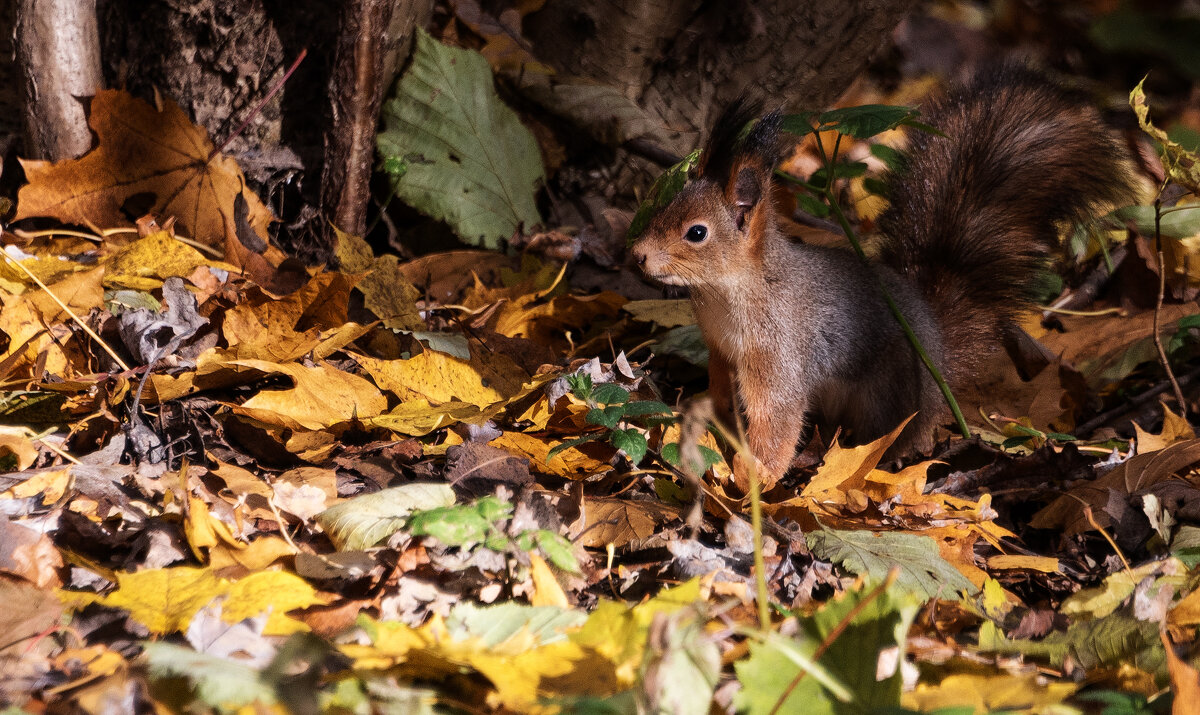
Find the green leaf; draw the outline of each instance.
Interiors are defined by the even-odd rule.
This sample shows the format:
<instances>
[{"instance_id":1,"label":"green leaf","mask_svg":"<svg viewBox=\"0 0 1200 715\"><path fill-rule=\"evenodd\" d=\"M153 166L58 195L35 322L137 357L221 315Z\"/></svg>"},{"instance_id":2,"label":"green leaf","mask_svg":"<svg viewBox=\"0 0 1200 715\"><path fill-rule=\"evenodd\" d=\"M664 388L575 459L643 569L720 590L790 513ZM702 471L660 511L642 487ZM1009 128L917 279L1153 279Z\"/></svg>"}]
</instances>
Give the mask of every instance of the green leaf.
<instances>
[{"instance_id":1,"label":"green leaf","mask_svg":"<svg viewBox=\"0 0 1200 715\"><path fill-rule=\"evenodd\" d=\"M577 629L588 619L584 611L569 610L553 606L533 606L512 602L507 602L489 606L479 606L467 601L454 606L446 619L446 627L454 640L462 641L477 637L486 648L494 649L514 639L519 639L523 651L566 639L567 632Z\"/></svg>"},{"instance_id":2,"label":"green leaf","mask_svg":"<svg viewBox=\"0 0 1200 715\"><path fill-rule=\"evenodd\" d=\"M902 152L884 144L880 144L876 143L871 145L869 150L871 154L882 161L889 169L894 171L899 170L905 165L905 156Z\"/></svg>"},{"instance_id":3,"label":"green leaf","mask_svg":"<svg viewBox=\"0 0 1200 715\"><path fill-rule=\"evenodd\" d=\"M838 162L833 167L833 171L835 178L855 178L864 174L867 169L867 164L860 162ZM816 170L810 178L810 183L820 186L824 186L828 181L828 173L825 168Z\"/></svg>"},{"instance_id":4,"label":"green leaf","mask_svg":"<svg viewBox=\"0 0 1200 715\"><path fill-rule=\"evenodd\" d=\"M1200 234L1200 208L1166 212L1160 216L1159 229L1162 237L1172 239L1185 239ZM1132 222L1142 235L1151 237L1155 236L1154 206L1136 205L1121 208L1113 213L1119 220Z\"/></svg>"},{"instance_id":5,"label":"green leaf","mask_svg":"<svg viewBox=\"0 0 1200 715\"><path fill-rule=\"evenodd\" d=\"M243 663L195 651L189 648L165 642L147 642L142 645L151 680L185 678L194 688L195 696L205 704L222 712L233 712L243 707L255 704L269 706L276 703L275 689L261 676L260 672Z\"/></svg>"},{"instance_id":6,"label":"green leaf","mask_svg":"<svg viewBox=\"0 0 1200 715\"><path fill-rule=\"evenodd\" d=\"M397 196L421 212L446 223L467 243L496 249L518 229L528 230L541 221L535 202L535 191L543 178L540 152L532 134L497 96L489 63L477 52L448 47L418 28L411 66L396 85L395 94L382 108L384 127L376 141L386 164L400 158L406 165L405 172L390 174Z\"/></svg>"},{"instance_id":7,"label":"green leaf","mask_svg":"<svg viewBox=\"0 0 1200 715\"><path fill-rule=\"evenodd\" d=\"M863 180L863 187L872 194L886 198L890 197L890 188L887 183L879 179L872 177L868 177Z\"/></svg>"},{"instance_id":8,"label":"green leaf","mask_svg":"<svg viewBox=\"0 0 1200 715\"><path fill-rule=\"evenodd\" d=\"M900 125L913 122L920 112L908 107L874 104L860 106L836 109L822 113L819 117L821 131L834 130L858 139L865 139L895 128Z\"/></svg>"},{"instance_id":9,"label":"green leaf","mask_svg":"<svg viewBox=\"0 0 1200 715\"><path fill-rule=\"evenodd\" d=\"M1075 695L1073 699L1077 701L1100 704L1104 706L1102 710L1097 711L1101 715L1150 715L1151 713L1168 712L1169 707L1161 707L1161 700L1155 703L1158 707L1151 705L1143 695L1135 693L1126 693L1110 690L1096 690Z\"/></svg>"},{"instance_id":10,"label":"green leaf","mask_svg":"<svg viewBox=\"0 0 1200 715\"><path fill-rule=\"evenodd\" d=\"M509 518L513 512L513 508L512 504L493 496L486 496L480 498L474 502L473 507L480 515L485 520L493 524L499 521Z\"/></svg>"},{"instance_id":11,"label":"green leaf","mask_svg":"<svg viewBox=\"0 0 1200 715\"><path fill-rule=\"evenodd\" d=\"M635 417L640 417L650 415L673 415L672 409L663 402L651 400L640 400L628 403L624 407L624 414L626 418Z\"/></svg>"},{"instance_id":12,"label":"green leaf","mask_svg":"<svg viewBox=\"0 0 1200 715\"><path fill-rule=\"evenodd\" d=\"M1069 656L1074 663L1088 669L1104 666L1132 666L1146 672L1154 672L1165 665L1165 656L1158 635L1158 624L1150 621L1138 621L1131 615L1118 612L1099 619L1075 622L1064 631L1053 632L1040 640L1005 640L989 643L980 642L980 649L1000 653L1020 654L1030 657L1047 659L1054 667L1060 667Z\"/></svg>"},{"instance_id":13,"label":"green leaf","mask_svg":"<svg viewBox=\"0 0 1200 715\"><path fill-rule=\"evenodd\" d=\"M629 391L622 387L614 383L603 383L595 388L592 395L592 399L598 404L604 405L623 404L629 401L630 395Z\"/></svg>"},{"instance_id":14,"label":"green leaf","mask_svg":"<svg viewBox=\"0 0 1200 715\"><path fill-rule=\"evenodd\" d=\"M1006 450L1027 444L1033 439L1031 436L1016 436L1014 437L1010 437L1004 440L1001 444L1001 448Z\"/></svg>"},{"instance_id":15,"label":"green leaf","mask_svg":"<svg viewBox=\"0 0 1200 715\"><path fill-rule=\"evenodd\" d=\"M978 590L968 579L941 556L936 542L928 536L899 532L845 531L824 528L806 535L813 556L840 564L853 573L869 576L876 583L883 581L892 566L900 566L900 573L896 586L927 598L956 598L960 591L972 594Z\"/></svg>"},{"instance_id":16,"label":"green leaf","mask_svg":"<svg viewBox=\"0 0 1200 715\"><path fill-rule=\"evenodd\" d=\"M817 642L823 642L836 631L840 631L820 659L821 664L855 693L856 705L868 712L899 705L902 685L902 678L899 667L887 678L878 680L877 666L882 650L901 648L899 658L903 660L908 631L921 605L919 598L901 588L893 587L863 605L873 589L863 588L827 602L809 619L802 619L800 623ZM842 624L852 614L847 624Z\"/></svg>"},{"instance_id":17,"label":"green leaf","mask_svg":"<svg viewBox=\"0 0 1200 715\"><path fill-rule=\"evenodd\" d=\"M0 418L6 424L61 424L65 419L63 409L67 394L55 392L18 390L14 391L0 392Z\"/></svg>"},{"instance_id":18,"label":"green leaf","mask_svg":"<svg viewBox=\"0 0 1200 715\"><path fill-rule=\"evenodd\" d=\"M586 401L591 398L593 386L592 378L589 374L580 372L567 375L565 378L569 387L574 395L582 401Z\"/></svg>"},{"instance_id":19,"label":"green leaf","mask_svg":"<svg viewBox=\"0 0 1200 715\"><path fill-rule=\"evenodd\" d=\"M791 690L778 712L822 715L843 712L839 705L853 700L853 693L820 663L812 658L818 643L806 637L791 639L775 633L767 633L763 642L750 642L749 657L735 662L734 669L743 688L734 696L734 705L737 711L755 715L768 715L802 670L807 674Z\"/></svg>"},{"instance_id":20,"label":"green leaf","mask_svg":"<svg viewBox=\"0 0 1200 715\"><path fill-rule=\"evenodd\" d=\"M812 195L805 192L800 192L795 195L800 209L813 216L820 218L825 218L829 216L831 212L830 207L822 200Z\"/></svg>"},{"instance_id":21,"label":"green leaf","mask_svg":"<svg viewBox=\"0 0 1200 715\"><path fill-rule=\"evenodd\" d=\"M1176 532L1170 544L1171 554L1181 560L1189 570L1195 568L1200 562L1200 527L1181 525Z\"/></svg>"},{"instance_id":22,"label":"green leaf","mask_svg":"<svg viewBox=\"0 0 1200 715\"><path fill-rule=\"evenodd\" d=\"M613 430L609 437L609 442L625 453L634 465L638 464L644 456L647 450L647 444L645 436L638 429L629 429Z\"/></svg>"},{"instance_id":23,"label":"green leaf","mask_svg":"<svg viewBox=\"0 0 1200 715\"><path fill-rule=\"evenodd\" d=\"M548 453L546 459L547 463L562 451L589 442L597 440L603 435L599 434L589 434L581 437L568 440L552 448Z\"/></svg>"},{"instance_id":24,"label":"green leaf","mask_svg":"<svg viewBox=\"0 0 1200 715\"><path fill-rule=\"evenodd\" d=\"M570 541L556 533L548 530L537 530L535 533L538 546L552 564L564 571L577 574L581 572Z\"/></svg>"},{"instance_id":25,"label":"green leaf","mask_svg":"<svg viewBox=\"0 0 1200 715\"><path fill-rule=\"evenodd\" d=\"M497 522L507 518L513 513L513 506L494 497L483 497L470 504L438 508L414 513L408 518L407 527L414 536L432 536L445 545L461 547L488 541ZM503 540L495 544L503 549Z\"/></svg>"},{"instance_id":26,"label":"green leaf","mask_svg":"<svg viewBox=\"0 0 1200 715\"><path fill-rule=\"evenodd\" d=\"M654 345L656 352L677 356L694 365L701 367L707 366L709 354L698 325L685 325L668 330L662 334Z\"/></svg>"},{"instance_id":27,"label":"green leaf","mask_svg":"<svg viewBox=\"0 0 1200 715\"><path fill-rule=\"evenodd\" d=\"M624 415L624 407L621 405L610 405L603 408L591 408L584 418L590 424L601 426L611 429L615 428Z\"/></svg>"},{"instance_id":28,"label":"green leaf","mask_svg":"<svg viewBox=\"0 0 1200 715\"><path fill-rule=\"evenodd\" d=\"M647 197L640 205L627 231L627 240L630 244L643 233L654 215L669 203L687 183L689 173L698 162L702 149L696 149L681 161L668 169L658 177L648 192Z\"/></svg>"},{"instance_id":29,"label":"green leaf","mask_svg":"<svg viewBox=\"0 0 1200 715\"><path fill-rule=\"evenodd\" d=\"M814 112L804 112L796 114L788 114L781 117L780 129L784 131L801 137L813 132L814 130L813 122Z\"/></svg>"},{"instance_id":30,"label":"green leaf","mask_svg":"<svg viewBox=\"0 0 1200 715\"><path fill-rule=\"evenodd\" d=\"M363 550L371 547L403 528L409 514L418 509L430 509L454 504L455 496L451 486L443 483L412 483L353 498L330 507L316 516L317 521L327 533L337 549L343 551Z\"/></svg>"},{"instance_id":31,"label":"green leaf","mask_svg":"<svg viewBox=\"0 0 1200 715\"><path fill-rule=\"evenodd\" d=\"M677 467L681 466L680 444L674 442L663 445L661 452L661 456L670 464ZM704 462L703 469L696 470L700 472L706 471L714 465L722 461L723 458L720 453L710 448L703 445L697 445Z\"/></svg>"}]
</instances>

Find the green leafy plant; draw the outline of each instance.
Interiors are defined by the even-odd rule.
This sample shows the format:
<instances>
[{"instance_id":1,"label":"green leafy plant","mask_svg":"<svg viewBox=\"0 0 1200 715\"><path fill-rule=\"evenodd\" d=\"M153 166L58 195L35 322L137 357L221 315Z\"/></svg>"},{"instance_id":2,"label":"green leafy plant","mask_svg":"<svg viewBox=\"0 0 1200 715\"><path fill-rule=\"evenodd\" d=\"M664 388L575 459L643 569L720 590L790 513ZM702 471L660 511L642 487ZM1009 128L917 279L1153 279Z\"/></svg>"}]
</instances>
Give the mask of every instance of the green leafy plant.
<instances>
[{"instance_id":1,"label":"green leafy plant","mask_svg":"<svg viewBox=\"0 0 1200 715\"><path fill-rule=\"evenodd\" d=\"M865 261L866 257L858 237L838 202L834 188L837 179L861 176L867 167L859 162L839 161L839 151L843 137L848 136L861 140L903 126L941 135L940 130L917 121L919 113L913 108L875 104L833 110L822 113L804 113L784 116L782 124L784 130L800 136L813 133L825 165L806 181L779 174L802 191L797 195L799 207L821 218L832 214L842 229L857 255ZM878 283L884 298L907 338L938 385L954 416L961 434L967 438L970 433L961 411L946 382L886 288ZM821 138L821 132L836 131L836 138L831 151L826 151ZM898 164L903 158L894 152L883 152L888 161ZM876 184L877 190L886 191L886 187Z\"/></svg>"},{"instance_id":2,"label":"green leafy plant","mask_svg":"<svg viewBox=\"0 0 1200 715\"><path fill-rule=\"evenodd\" d=\"M547 461L566 449L604 438L613 446L625 453L633 464L639 463L649 448L644 431L655 426L675 424L676 419L671 408L663 402L654 400L632 400L628 390L614 383L594 384L589 374L577 373L566 377L573 394L591 407L585 417L587 423L604 429L558 444L547 454ZM664 460L675 467L680 465L680 450L678 442L664 445L660 453ZM699 447L705 463L702 468L707 469L723 459L720 454L704 446Z\"/></svg>"},{"instance_id":3,"label":"green leafy plant","mask_svg":"<svg viewBox=\"0 0 1200 715\"><path fill-rule=\"evenodd\" d=\"M564 571L579 573L579 566L569 541L555 532L543 529L526 530L512 536L502 528L502 523L513 516L514 506L495 497L481 497L469 504L441 507L412 513L407 519L406 528L415 536L432 536L445 545L469 549L479 546L502 553L517 549L527 552L537 549L553 564Z\"/></svg>"}]
</instances>

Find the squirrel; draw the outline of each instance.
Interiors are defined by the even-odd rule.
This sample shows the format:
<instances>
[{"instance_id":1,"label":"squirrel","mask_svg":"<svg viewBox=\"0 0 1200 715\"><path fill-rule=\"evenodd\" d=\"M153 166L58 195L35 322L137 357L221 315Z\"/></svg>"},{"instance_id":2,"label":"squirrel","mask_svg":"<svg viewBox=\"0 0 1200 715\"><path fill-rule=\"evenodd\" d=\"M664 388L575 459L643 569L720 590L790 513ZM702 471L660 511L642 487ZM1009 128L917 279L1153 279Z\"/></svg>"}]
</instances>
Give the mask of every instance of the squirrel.
<instances>
[{"instance_id":1,"label":"squirrel","mask_svg":"<svg viewBox=\"0 0 1200 715\"><path fill-rule=\"evenodd\" d=\"M952 388L968 382L980 360L1025 311L1033 308L1032 286L1064 224L1084 220L1134 194L1128 153L1095 109L1030 68L1010 64L977 76L926 107L922 119L946 136L917 132L910 140L903 167L889 174L890 205L877 221L876 259L865 262L849 250L798 243L780 231L771 199L773 174L782 152L779 112L765 115L740 139L743 128L760 113L759 105L739 100L725 109L715 123L695 176L653 217L630 251L646 275L662 284L685 286L709 353L709 391L717 415L728 421L740 406L761 484L768 489L784 475L812 415L824 426L843 428L852 443L867 443L887 434L912 417L887 454L892 457L933 449L933 429L948 412L943 395L888 306L879 286L885 287ZM739 456L734 459L735 482L745 491L749 466Z\"/></svg>"}]
</instances>

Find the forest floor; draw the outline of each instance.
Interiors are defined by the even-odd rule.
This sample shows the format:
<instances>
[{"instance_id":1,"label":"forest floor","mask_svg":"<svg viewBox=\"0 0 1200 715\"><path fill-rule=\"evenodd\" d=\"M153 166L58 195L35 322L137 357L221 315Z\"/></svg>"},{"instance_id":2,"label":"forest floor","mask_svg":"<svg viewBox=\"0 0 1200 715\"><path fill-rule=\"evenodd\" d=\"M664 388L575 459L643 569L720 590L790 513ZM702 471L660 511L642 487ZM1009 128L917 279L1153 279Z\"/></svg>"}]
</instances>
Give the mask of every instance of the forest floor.
<instances>
[{"instance_id":1,"label":"forest floor","mask_svg":"<svg viewBox=\"0 0 1200 715\"><path fill-rule=\"evenodd\" d=\"M785 478L760 495L742 494L731 478L732 446L704 423L705 351L686 299L649 284L619 260L633 206L604 206L605 224L542 223L533 186L552 139L523 130L515 114L489 110L487 134L441 138L470 156L507 151L503 172L487 178L414 160L400 120L455 95L398 90L379 143L399 197L465 236L492 236L497 227L415 187L425 181L497 196L524 182L528 196L507 200L509 227L542 224L545 230L513 236L507 252L467 246L403 261L339 233L335 269L306 269L267 242L272 211L247 189L238 165L168 100L159 108L113 90L90 103L98 147L76 162L24 164L26 179L4 229L5 259L0 266L0 411L0 701L9 713L215 710L225 712L934 712L1184 712L1200 695L1195 639L1200 617L1200 441L1194 432L1200 357L1200 212L1166 211L1155 224L1154 196L1167 175L1127 96L1152 64L1150 117L1187 151L1200 137L1195 68L1165 28L1111 11L1090 17L1089 51L1054 66L1054 75L1089 92L1137 150L1147 202L1068 235L1042 295L1048 308L1023 322L1043 358L1023 375L999 350L960 399L972 438L942 429L934 452L883 464L890 437L856 448L815 433ZM1047 18L981 17L954 3L898 31L896 50L846 93L841 105L918 105L947 57L1045 53L1057 29ZM889 130L839 144L847 169L834 194L867 236L884 202L872 189L902 131ZM810 198L781 197L780 212L807 241L845 242ZM484 57L423 36L416 48L425 67L479 68L492 84ZM825 158L810 134L782 170L804 178L823 168ZM146 191L171 198L134 223L120 208ZM1162 190L1164 209L1195 202L1184 181Z\"/></svg>"}]
</instances>

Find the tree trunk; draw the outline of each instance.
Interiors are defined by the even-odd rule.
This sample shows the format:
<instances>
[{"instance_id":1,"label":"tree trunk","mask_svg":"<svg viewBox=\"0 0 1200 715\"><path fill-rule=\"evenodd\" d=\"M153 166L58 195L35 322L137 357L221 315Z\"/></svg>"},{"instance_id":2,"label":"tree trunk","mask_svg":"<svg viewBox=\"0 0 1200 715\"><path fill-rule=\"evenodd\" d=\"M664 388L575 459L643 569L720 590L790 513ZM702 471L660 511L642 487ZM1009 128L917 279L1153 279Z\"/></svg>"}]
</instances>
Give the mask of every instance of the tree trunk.
<instances>
[{"instance_id":1,"label":"tree trunk","mask_svg":"<svg viewBox=\"0 0 1200 715\"><path fill-rule=\"evenodd\" d=\"M88 151L92 143L82 99L90 97L103 87L101 71L95 0L17 0L15 29L17 61L21 80L26 155L30 158L54 161L78 157Z\"/></svg>"},{"instance_id":2,"label":"tree trunk","mask_svg":"<svg viewBox=\"0 0 1200 715\"><path fill-rule=\"evenodd\" d=\"M664 3L653 0L550 0L545 7L527 18L526 31L541 58L565 73L589 78L620 89L665 126L677 130L680 141L672 149L678 153L690 149L721 107L744 93L758 96L771 103L793 108L822 109L835 100L887 42L891 32L912 6L915 0L753 0L737 3L673 0Z\"/></svg>"},{"instance_id":3,"label":"tree trunk","mask_svg":"<svg viewBox=\"0 0 1200 715\"><path fill-rule=\"evenodd\" d=\"M414 34L414 27L425 22L432 10L432 0L348 0L343 7L342 25L329 84L332 120L325 133L325 158L322 176L322 205L331 211L330 221L337 229L361 236L365 231L371 178L374 162L377 121L384 94L389 88L400 58L405 57Z\"/></svg>"}]
</instances>

